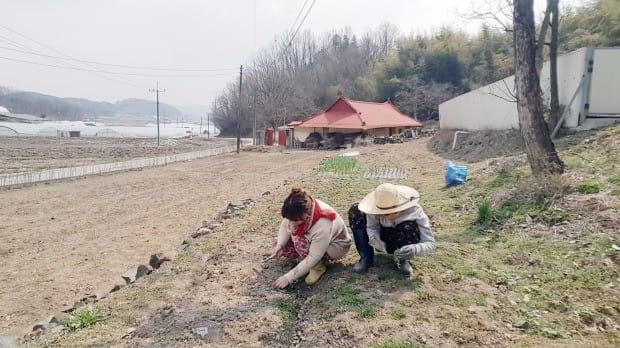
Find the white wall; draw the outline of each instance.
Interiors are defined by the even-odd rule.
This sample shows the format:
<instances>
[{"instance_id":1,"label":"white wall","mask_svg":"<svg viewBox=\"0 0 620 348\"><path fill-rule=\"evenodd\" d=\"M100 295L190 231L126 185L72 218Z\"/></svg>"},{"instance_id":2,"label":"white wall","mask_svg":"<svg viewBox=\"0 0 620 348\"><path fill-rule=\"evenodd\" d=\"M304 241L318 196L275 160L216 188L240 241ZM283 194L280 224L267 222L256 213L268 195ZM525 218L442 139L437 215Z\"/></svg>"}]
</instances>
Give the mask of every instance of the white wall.
<instances>
[{"instance_id":1,"label":"white wall","mask_svg":"<svg viewBox=\"0 0 620 348\"><path fill-rule=\"evenodd\" d=\"M518 128L518 117L514 95L514 75L507 78L464 94L447 101L439 105L440 129L488 130L498 130L514 128Z\"/></svg>"},{"instance_id":2,"label":"white wall","mask_svg":"<svg viewBox=\"0 0 620 348\"><path fill-rule=\"evenodd\" d=\"M444 129L485 130L497 130L518 128L518 118L517 107L514 101L514 75L505 79L480 88L447 101L439 105L440 128ZM620 98L609 91L615 91L620 84L620 49L614 48L594 49L594 71L590 96L590 113L600 112L609 113L620 113ZM560 105L567 106L570 102L580 84L587 65L587 48L583 48L558 57L558 76L559 98ZM579 114L583 103L582 92L579 92L570 106L563 127L573 128L579 126ZM541 87L545 104L549 105L549 63L545 62L541 74Z\"/></svg>"},{"instance_id":3,"label":"white wall","mask_svg":"<svg viewBox=\"0 0 620 348\"><path fill-rule=\"evenodd\" d=\"M585 72L586 66L586 59L587 48L581 48L558 57L558 95L560 106L567 106L570 102L581 82L582 77ZM583 94L581 90L570 105L562 127L569 128L573 128L578 126L579 120L579 114L583 100ZM550 96L550 66L549 62L545 62L541 74L541 88L543 92L543 101L548 108Z\"/></svg>"},{"instance_id":4,"label":"white wall","mask_svg":"<svg viewBox=\"0 0 620 348\"><path fill-rule=\"evenodd\" d=\"M590 95L590 114L620 114L620 94L619 90L620 84L620 49L610 49L601 48L594 51L594 65Z\"/></svg>"}]
</instances>

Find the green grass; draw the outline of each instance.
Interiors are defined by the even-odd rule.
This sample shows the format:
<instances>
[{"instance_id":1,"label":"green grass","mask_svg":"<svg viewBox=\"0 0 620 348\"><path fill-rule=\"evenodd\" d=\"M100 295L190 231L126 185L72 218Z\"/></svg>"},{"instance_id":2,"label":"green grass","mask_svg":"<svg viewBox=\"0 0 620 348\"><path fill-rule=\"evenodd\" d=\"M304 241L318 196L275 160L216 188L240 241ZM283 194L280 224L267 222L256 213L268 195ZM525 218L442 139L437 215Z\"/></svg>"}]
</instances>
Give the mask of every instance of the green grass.
<instances>
[{"instance_id":1,"label":"green grass","mask_svg":"<svg viewBox=\"0 0 620 348\"><path fill-rule=\"evenodd\" d=\"M361 170L355 157L344 156L340 156L336 157L330 157L325 159L320 165L317 170L320 173L333 173L343 175L354 174Z\"/></svg>"},{"instance_id":2,"label":"green grass","mask_svg":"<svg viewBox=\"0 0 620 348\"><path fill-rule=\"evenodd\" d=\"M355 311L360 318L371 318L376 316L376 310L366 303L365 299L360 294L359 290L347 284L333 289L330 292L331 296L336 302L337 306L343 309Z\"/></svg>"},{"instance_id":3,"label":"green grass","mask_svg":"<svg viewBox=\"0 0 620 348\"><path fill-rule=\"evenodd\" d=\"M416 343L408 342L407 341L403 342L402 342L389 341L384 343L378 344L374 344L369 347L374 348L421 348L428 347L425 345Z\"/></svg>"},{"instance_id":4,"label":"green grass","mask_svg":"<svg viewBox=\"0 0 620 348\"><path fill-rule=\"evenodd\" d=\"M90 326L105 319L101 312L95 309L85 309L71 315L62 323L70 329L73 330L79 329Z\"/></svg>"},{"instance_id":5,"label":"green grass","mask_svg":"<svg viewBox=\"0 0 620 348\"><path fill-rule=\"evenodd\" d=\"M357 311L359 317L362 318L372 318L376 316L376 312L372 307L364 306Z\"/></svg>"},{"instance_id":6,"label":"green grass","mask_svg":"<svg viewBox=\"0 0 620 348\"><path fill-rule=\"evenodd\" d=\"M300 307L300 305L296 299L292 298L292 299L281 300L275 303L275 307L279 309L282 317L285 323L293 322L295 318L298 311Z\"/></svg>"},{"instance_id":7,"label":"green grass","mask_svg":"<svg viewBox=\"0 0 620 348\"><path fill-rule=\"evenodd\" d=\"M343 285L345 286L335 288L331 290L332 296L336 301L340 305L344 307L360 306L360 305L364 304L364 299L360 295L358 290L348 285Z\"/></svg>"},{"instance_id":8,"label":"green grass","mask_svg":"<svg viewBox=\"0 0 620 348\"><path fill-rule=\"evenodd\" d=\"M398 308L400 309L395 309L391 314L393 318L398 320L403 319L406 317L406 312L402 309Z\"/></svg>"},{"instance_id":9,"label":"green grass","mask_svg":"<svg viewBox=\"0 0 620 348\"><path fill-rule=\"evenodd\" d=\"M493 216L493 214L490 201L486 199L478 205L478 218L476 222L480 224L490 222Z\"/></svg>"},{"instance_id":10,"label":"green grass","mask_svg":"<svg viewBox=\"0 0 620 348\"><path fill-rule=\"evenodd\" d=\"M601 185L598 183L582 183L577 186L577 191L583 194L592 194L599 193L601 189Z\"/></svg>"}]
</instances>

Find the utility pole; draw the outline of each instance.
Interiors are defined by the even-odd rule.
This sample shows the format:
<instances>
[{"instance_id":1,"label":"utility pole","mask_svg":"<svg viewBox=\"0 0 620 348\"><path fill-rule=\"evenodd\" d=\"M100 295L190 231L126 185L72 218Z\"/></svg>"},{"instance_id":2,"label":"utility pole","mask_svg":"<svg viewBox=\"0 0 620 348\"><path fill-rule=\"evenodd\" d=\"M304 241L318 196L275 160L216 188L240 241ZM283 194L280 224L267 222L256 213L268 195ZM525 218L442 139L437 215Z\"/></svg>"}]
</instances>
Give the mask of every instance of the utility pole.
<instances>
[{"instance_id":1,"label":"utility pole","mask_svg":"<svg viewBox=\"0 0 620 348\"><path fill-rule=\"evenodd\" d=\"M152 92L156 92L156 96L157 124L157 141L158 147L160 144L160 137L159 118L159 93L161 92L165 92L165 88L164 90L160 90L158 86L158 82L157 80L156 89L151 89L148 91Z\"/></svg>"},{"instance_id":2,"label":"utility pole","mask_svg":"<svg viewBox=\"0 0 620 348\"><path fill-rule=\"evenodd\" d=\"M201 115L200 120L200 124L199 133L201 137L202 135L202 121L203 119Z\"/></svg>"},{"instance_id":3,"label":"utility pole","mask_svg":"<svg viewBox=\"0 0 620 348\"><path fill-rule=\"evenodd\" d=\"M210 139L210 127L209 129L210 121L210 115L211 114L207 113L207 138Z\"/></svg>"},{"instance_id":4,"label":"utility pole","mask_svg":"<svg viewBox=\"0 0 620 348\"><path fill-rule=\"evenodd\" d=\"M257 145L257 137L256 133L257 129L256 108L256 91L254 91L253 100L253 116L254 120L253 135L253 145Z\"/></svg>"},{"instance_id":5,"label":"utility pole","mask_svg":"<svg viewBox=\"0 0 620 348\"><path fill-rule=\"evenodd\" d=\"M239 107L237 121L237 144L236 151L238 155L240 152L240 137L241 133L240 124L241 120L242 102L242 79L243 67L241 64L240 69L240 75L239 96Z\"/></svg>"}]
</instances>

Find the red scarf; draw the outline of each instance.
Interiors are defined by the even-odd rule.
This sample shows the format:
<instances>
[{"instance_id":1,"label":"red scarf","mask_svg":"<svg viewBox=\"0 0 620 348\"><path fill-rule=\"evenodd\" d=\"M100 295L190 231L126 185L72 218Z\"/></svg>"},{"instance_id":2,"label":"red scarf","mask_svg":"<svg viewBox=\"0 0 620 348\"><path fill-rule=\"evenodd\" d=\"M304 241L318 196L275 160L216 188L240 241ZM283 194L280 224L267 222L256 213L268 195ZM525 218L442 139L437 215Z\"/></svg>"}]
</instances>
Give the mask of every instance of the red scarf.
<instances>
[{"instance_id":1,"label":"red scarf","mask_svg":"<svg viewBox=\"0 0 620 348\"><path fill-rule=\"evenodd\" d=\"M336 219L337 215L335 211L327 209L325 210L321 209L316 199L313 199L313 207L312 220L309 226L305 226L308 224L308 220L302 224L298 225L292 233L293 236L300 236L307 232L320 218L326 218L332 221Z\"/></svg>"}]
</instances>

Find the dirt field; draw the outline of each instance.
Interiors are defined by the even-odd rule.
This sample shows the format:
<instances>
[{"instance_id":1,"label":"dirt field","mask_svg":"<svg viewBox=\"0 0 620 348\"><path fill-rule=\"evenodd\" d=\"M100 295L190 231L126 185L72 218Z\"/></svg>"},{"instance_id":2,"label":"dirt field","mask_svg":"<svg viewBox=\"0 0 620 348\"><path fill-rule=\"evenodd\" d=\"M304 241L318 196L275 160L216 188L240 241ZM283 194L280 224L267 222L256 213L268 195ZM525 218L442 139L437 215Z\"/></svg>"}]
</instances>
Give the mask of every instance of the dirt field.
<instances>
[{"instance_id":1,"label":"dirt field","mask_svg":"<svg viewBox=\"0 0 620 348\"><path fill-rule=\"evenodd\" d=\"M161 139L158 147L156 139L130 138L98 138L90 137L68 138L38 137L0 137L0 174L77 166L101 163L118 162L136 158L145 158L197 151L210 148L234 143L234 139L208 139L200 137L175 139Z\"/></svg>"},{"instance_id":2,"label":"dirt field","mask_svg":"<svg viewBox=\"0 0 620 348\"><path fill-rule=\"evenodd\" d=\"M325 154L321 152L305 152L286 154L276 152L229 154L161 167L31 185L23 187L0 189L0 204L3 208L0 229L0 285L0 334L21 335L39 320L86 296L109 291L115 282L123 282L121 275L131 267L147 263L151 254L159 252L168 257L173 257L182 241L197 229L205 219L214 219L229 203L257 197L318 164ZM225 140L202 141L185 139L167 141L162 150L149 141L134 139L111 139L100 141L84 138L78 139L20 138L0 138L2 169L41 169L45 167L62 167L82 164L193 151L229 143Z\"/></svg>"},{"instance_id":3,"label":"dirt field","mask_svg":"<svg viewBox=\"0 0 620 348\"><path fill-rule=\"evenodd\" d=\"M572 193L546 213L531 207L513 221L481 227L476 221L482 199L488 194L494 199L511 194L529 171L522 156L488 159L511 143L487 135L488 142L455 152L447 151L449 135L436 139L419 139L400 144L373 145L354 149L361 168L397 168L410 174L405 180L365 179L360 173L341 175L314 171L325 157L338 152L264 152L262 148L162 167L0 190L0 203L7 223L0 226L0 283L0 347L3 334L19 336L30 330L33 323L86 296L108 291L127 269L148 262L149 255L158 252L173 259L149 275L95 303L105 320L78 330L51 331L22 341L25 347L105 346L128 347L266 346L271 347L413 347L417 346L508 347L617 347L620 342L620 304L612 244L618 240L620 178L614 173L620 129L603 133L567 139L561 154L571 168L565 176L575 185L594 181L603 188L599 195ZM378 257L368 274L358 276L349 270L358 259L354 249L340 262L329 266L328 272L313 287L298 282L281 291L274 289L271 283L292 266L289 262L263 261L272 243L282 200L293 185L301 186L332 204L342 214L380 181L397 181L417 188L439 244L436 254L414 260L415 272L409 279L399 275L390 258ZM443 177L446 159L463 162L474 152L478 162L469 163L468 184L446 189ZM248 199L253 201L207 234L193 240L189 236L206 219L214 219L231 203ZM183 239L192 242L184 251L178 249Z\"/></svg>"}]
</instances>

